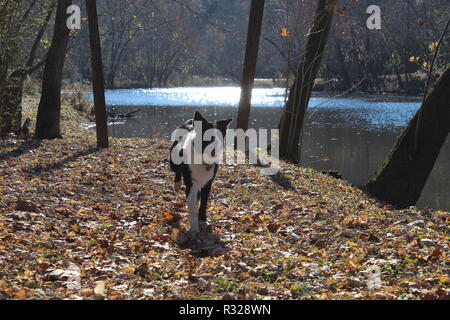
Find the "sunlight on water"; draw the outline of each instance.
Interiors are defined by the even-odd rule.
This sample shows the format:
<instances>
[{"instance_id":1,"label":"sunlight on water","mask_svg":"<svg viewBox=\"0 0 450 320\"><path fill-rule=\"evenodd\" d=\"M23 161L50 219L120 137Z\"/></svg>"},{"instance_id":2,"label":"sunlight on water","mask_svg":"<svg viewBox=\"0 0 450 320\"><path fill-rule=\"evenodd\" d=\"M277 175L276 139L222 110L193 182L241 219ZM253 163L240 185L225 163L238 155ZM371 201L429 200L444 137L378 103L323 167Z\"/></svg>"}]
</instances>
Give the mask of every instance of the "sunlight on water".
<instances>
[{"instance_id":1,"label":"sunlight on water","mask_svg":"<svg viewBox=\"0 0 450 320\"><path fill-rule=\"evenodd\" d=\"M106 96L107 104L111 106L144 106L191 107L238 107L240 96L240 87L182 87L180 88L136 89L128 89L106 90ZM363 98L340 98L312 97L309 108L315 113L321 110L336 110L337 116L349 115L348 119L355 119L360 127L363 122L369 127L375 128L398 127L404 126L412 117L421 104L417 101L407 102L389 101L389 97L383 98L367 96ZM252 107L270 107L281 108L285 102L285 88L258 88L253 90ZM405 97L397 97L397 100L404 101ZM92 101L92 93L88 96ZM410 98L405 101L415 100Z\"/></svg>"},{"instance_id":2,"label":"sunlight on water","mask_svg":"<svg viewBox=\"0 0 450 320\"><path fill-rule=\"evenodd\" d=\"M107 105L128 105L151 106L219 106L234 107L239 104L240 94L240 87L184 87L180 88L139 89L128 89L106 90ZM275 89L255 89L253 92L253 104L256 106L267 106L280 107L284 102L284 90L280 88Z\"/></svg>"}]
</instances>

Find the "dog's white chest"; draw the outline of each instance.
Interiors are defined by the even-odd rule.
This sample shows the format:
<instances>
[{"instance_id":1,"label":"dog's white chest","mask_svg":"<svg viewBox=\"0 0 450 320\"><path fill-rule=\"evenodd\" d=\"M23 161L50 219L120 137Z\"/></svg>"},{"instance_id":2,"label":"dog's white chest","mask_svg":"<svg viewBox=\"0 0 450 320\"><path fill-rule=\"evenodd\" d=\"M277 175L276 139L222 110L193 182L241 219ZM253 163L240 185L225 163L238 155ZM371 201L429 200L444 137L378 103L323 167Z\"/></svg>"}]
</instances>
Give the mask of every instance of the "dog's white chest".
<instances>
[{"instance_id":1,"label":"dog's white chest","mask_svg":"<svg viewBox=\"0 0 450 320\"><path fill-rule=\"evenodd\" d=\"M202 164L188 164L191 174L192 184L199 189L201 189L208 183L213 179L214 175L214 168L215 167L211 166L208 167Z\"/></svg>"}]
</instances>

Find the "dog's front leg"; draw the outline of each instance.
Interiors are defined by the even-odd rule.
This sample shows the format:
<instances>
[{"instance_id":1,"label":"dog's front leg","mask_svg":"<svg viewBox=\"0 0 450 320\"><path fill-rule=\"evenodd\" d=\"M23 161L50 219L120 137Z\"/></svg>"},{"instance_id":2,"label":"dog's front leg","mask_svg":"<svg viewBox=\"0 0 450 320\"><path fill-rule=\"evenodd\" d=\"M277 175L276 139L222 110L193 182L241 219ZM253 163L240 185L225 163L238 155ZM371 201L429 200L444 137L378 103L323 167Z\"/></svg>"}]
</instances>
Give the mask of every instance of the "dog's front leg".
<instances>
[{"instance_id":1,"label":"dog's front leg","mask_svg":"<svg viewBox=\"0 0 450 320\"><path fill-rule=\"evenodd\" d=\"M198 210L199 190L195 187L193 185L189 192L187 199L187 203L190 222L190 231L193 232L198 233L199 231L199 221Z\"/></svg>"}]
</instances>

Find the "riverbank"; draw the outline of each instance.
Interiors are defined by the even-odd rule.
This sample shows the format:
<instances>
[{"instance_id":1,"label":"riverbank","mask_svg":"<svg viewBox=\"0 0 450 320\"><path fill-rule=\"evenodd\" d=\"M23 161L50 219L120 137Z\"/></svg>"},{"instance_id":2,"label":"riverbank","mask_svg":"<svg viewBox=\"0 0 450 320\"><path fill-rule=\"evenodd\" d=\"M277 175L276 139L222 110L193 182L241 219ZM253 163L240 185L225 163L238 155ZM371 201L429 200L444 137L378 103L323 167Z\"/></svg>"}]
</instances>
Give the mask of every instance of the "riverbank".
<instances>
[{"instance_id":1,"label":"riverbank","mask_svg":"<svg viewBox=\"0 0 450 320\"><path fill-rule=\"evenodd\" d=\"M426 74L422 73L416 73L411 75L411 79L407 80L403 74L402 77L403 81L399 85L398 78L391 76L385 76L379 82L377 87L370 87L363 81L353 85L350 88L336 79L328 80L321 78L317 79L313 90L317 94L321 94L329 96L352 96L377 94L402 95L415 96L422 95L426 82ZM166 89L184 87L240 87L240 83L234 80L225 78L197 77L194 76L188 80L182 81L173 81L164 85L151 84L138 82L119 82L113 87L108 87L107 90L130 89ZM260 89L286 88L286 79L255 79L254 88ZM86 92L91 91L91 85L84 83L78 83L76 84L66 84L65 90L76 91L81 88ZM294 79L290 79L288 87L292 87Z\"/></svg>"},{"instance_id":2,"label":"riverbank","mask_svg":"<svg viewBox=\"0 0 450 320\"><path fill-rule=\"evenodd\" d=\"M7 299L281 299L434 299L448 297L450 289L449 268L449 232L450 214L446 212L412 209L399 211L379 203L344 181L338 180L313 170L283 163L281 175L272 178L261 176L258 168L250 166L222 166L214 186L208 214L209 230L197 237L185 232L188 222L183 193L175 193L172 189L173 176L167 162L168 141L153 139L112 139L110 150L95 150L94 134L81 125L89 120L64 105L62 125L64 140L42 141L1 140L0 200L0 299ZM374 269L383 272L373 288L367 271ZM25 116L32 114L35 107L30 100L25 108Z\"/></svg>"}]
</instances>

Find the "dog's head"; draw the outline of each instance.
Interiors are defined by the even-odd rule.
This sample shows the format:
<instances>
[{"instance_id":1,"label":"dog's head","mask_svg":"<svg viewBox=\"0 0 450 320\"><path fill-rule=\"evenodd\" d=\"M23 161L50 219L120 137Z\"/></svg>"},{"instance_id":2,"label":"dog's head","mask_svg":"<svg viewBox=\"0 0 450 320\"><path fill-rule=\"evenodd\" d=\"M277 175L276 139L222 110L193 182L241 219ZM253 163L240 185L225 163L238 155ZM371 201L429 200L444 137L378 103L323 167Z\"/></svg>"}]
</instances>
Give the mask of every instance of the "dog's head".
<instances>
[{"instance_id":1,"label":"dog's head","mask_svg":"<svg viewBox=\"0 0 450 320\"><path fill-rule=\"evenodd\" d=\"M220 148L222 149L224 145L224 139L229 125L232 121L232 119L222 120L218 120L212 123L206 120L200 113L201 112L196 111L194 115L193 122L195 133L201 137L202 141L202 146L201 153L203 154L208 153L208 146L212 151L211 155L215 158L215 150ZM198 125L201 124L201 126ZM216 148L213 147L216 146Z\"/></svg>"}]
</instances>

